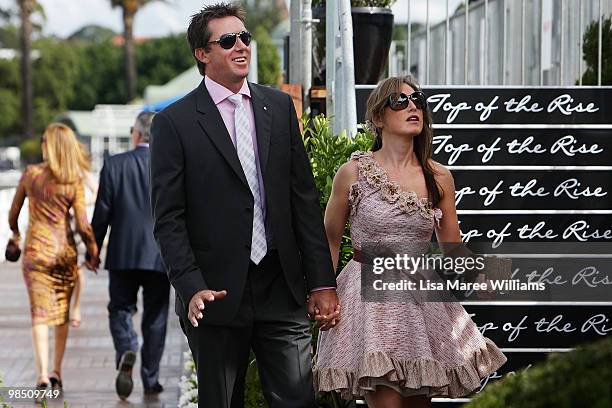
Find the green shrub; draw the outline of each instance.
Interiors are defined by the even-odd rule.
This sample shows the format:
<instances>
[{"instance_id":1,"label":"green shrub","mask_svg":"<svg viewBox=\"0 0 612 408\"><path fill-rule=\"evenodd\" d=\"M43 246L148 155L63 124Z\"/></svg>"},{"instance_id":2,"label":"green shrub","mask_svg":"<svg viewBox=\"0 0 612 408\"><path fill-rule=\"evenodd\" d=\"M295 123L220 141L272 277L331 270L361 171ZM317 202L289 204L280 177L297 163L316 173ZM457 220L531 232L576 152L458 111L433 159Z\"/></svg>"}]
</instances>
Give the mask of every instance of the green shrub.
<instances>
[{"instance_id":1,"label":"green shrub","mask_svg":"<svg viewBox=\"0 0 612 408\"><path fill-rule=\"evenodd\" d=\"M281 79L281 63L277 48L273 42L267 30L261 24L254 29L254 37L257 42L257 53L258 83L264 85L278 87Z\"/></svg>"},{"instance_id":2,"label":"green shrub","mask_svg":"<svg viewBox=\"0 0 612 408\"><path fill-rule=\"evenodd\" d=\"M10 408L10 406L5 402L4 397L0 396L0 407L5 408ZM0 387L3 387L4 385L2 376L0 374Z\"/></svg>"},{"instance_id":3,"label":"green shrub","mask_svg":"<svg viewBox=\"0 0 612 408\"><path fill-rule=\"evenodd\" d=\"M310 160L316 185L320 193L320 204L323 211L330 197L333 178L340 166L348 161L352 153L358 150L369 150L373 141L373 134L360 132L352 138L348 137L345 132L339 135L333 135L329 119L321 114L310 120L305 113L302 118L302 122L304 126L304 130L302 135L305 147Z\"/></svg>"},{"instance_id":4,"label":"green shrub","mask_svg":"<svg viewBox=\"0 0 612 408\"><path fill-rule=\"evenodd\" d=\"M302 121L304 130L302 136L313 172L315 183L319 192L321 210L324 211L331 193L333 178L340 166L349 160L351 154L358 150L369 150L375 137L369 132L360 132L352 138L347 136L345 132L334 137L329 119L322 115L318 115L311 120L304 114ZM348 228L347 228L342 239L339 262L337 271L340 271L352 256L352 248Z\"/></svg>"},{"instance_id":5,"label":"green shrub","mask_svg":"<svg viewBox=\"0 0 612 408\"><path fill-rule=\"evenodd\" d=\"M302 118L303 130L303 140L311 165L316 185L320 195L320 202L321 210L324 211L331 193L333 178L342 164L348 161L352 153L358 150L366 151L371 148L374 138L373 134L366 132L360 132L352 138L348 137L345 132L338 135L333 135L332 129L329 119L323 115L319 115L310 120L305 114ZM352 257L352 248L348 226L347 226L343 235L340 250L340 255L337 269L338 273ZM345 407L354 407L354 401L345 401L340 398L339 394L332 392L319 397L319 403L321 407L332 407L336 408ZM318 335L318 328L312 324L312 346L315 351Z\"/></svg>"},{"instance_id":6,"label":"green shrub","mask_svg":"<svg viewBox=\"0 0 612 408\"><path fill-rule=\"evenodd\" d=\"M252 351L249 359L250 361L245 380L245 408L261 408L268 407L267 403L266 403L261 389L257 365L254 354Z\"/></svg>"},{"instance_id":7,"label":"green shrub","mask_svg":"<svg viewBox=\"0 0 612 408\"><path fill-rule=\"evenodd\" d=\"M489 385L468 404L465 408L572 408L576 407L607 408L612 406L612 335L603 340L590 344L581 346L569 353L555 353L550 355L545 362L536 365L516 375L511 375L496 383Z\"/></svg>"}]
</instances>

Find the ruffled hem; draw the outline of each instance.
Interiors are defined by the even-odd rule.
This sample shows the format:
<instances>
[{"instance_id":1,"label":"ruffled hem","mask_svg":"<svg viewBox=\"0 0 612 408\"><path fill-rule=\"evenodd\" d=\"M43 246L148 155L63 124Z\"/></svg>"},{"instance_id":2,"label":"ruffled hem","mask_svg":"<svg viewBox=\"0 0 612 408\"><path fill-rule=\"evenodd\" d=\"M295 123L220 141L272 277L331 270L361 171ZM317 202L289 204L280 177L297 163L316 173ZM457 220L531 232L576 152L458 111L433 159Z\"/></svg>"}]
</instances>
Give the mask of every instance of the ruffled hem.
<instances>
[{"instance_id":1,"label":"ruffled hem","mask_svg":"<svg viewBox=\"0 0 612 408\"><path fill-rule=\"evenodd\" d=\"M373 378L381 378L387 381L398 385L400 389L425 390L426 397L447 397L456 398L468 395L480 387L480 380L494 372L508 360L505 356L490 339L484 338L487 346L478 350L474 353L470 362L460 366L449 368L443 366L440 362L431 360L400 360L392 358L383 352L370 353L365 356L357 372L350 372L342 369L330 368L315 369L313 373L315 388L320 392L338 391L343 399L348 400L365 395Z\"/></svg>"}]
</instances>

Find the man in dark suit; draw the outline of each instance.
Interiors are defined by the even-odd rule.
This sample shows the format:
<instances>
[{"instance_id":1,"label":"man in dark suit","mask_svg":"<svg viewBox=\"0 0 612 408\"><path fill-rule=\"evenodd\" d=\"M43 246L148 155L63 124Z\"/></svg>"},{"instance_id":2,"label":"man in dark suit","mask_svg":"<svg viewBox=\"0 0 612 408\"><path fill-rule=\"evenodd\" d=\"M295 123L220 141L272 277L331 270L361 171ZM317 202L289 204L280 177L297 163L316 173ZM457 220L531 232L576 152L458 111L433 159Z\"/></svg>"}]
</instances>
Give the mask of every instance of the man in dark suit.
<instances>
[{"instance_id":1,"label":"man in dark suit","mask_svg":"<svg viewBox=\"0 0 612 408\"><path fill-rule=\"evenodd\" d=\"M163 387L158 381L160 360L164 349L169 301L169 284L154 237L149 192L149 153L150 129L154 114L150 112L142 112L138 116L131 131L132 140L135 146L133 150L107 158L100 174L100 182L92 224L98 247L101 248L109 225L111 229L108 245L105 268L109 270L109 289L110 301L108 305L110 329L116 352L116 363L119 370L116 381L116 390L121 399L128 398L134 386L131 375L138 348L138 338L133 328L132 317L135 313L139 287L143 288L143 313L141 326L143 337L141 352L141 376L145 393L152 394L163 392Z\"/></svg>"},{"instance_id":2,"label":"man in dark suit","mask_svg":"<svg viewBox=\"0 0 612 408\"><path fill-rule=\"evenodd\" d=\"M244 11L237 5L218 4L206 7L192 17L188 30L188 39L204 81L196 89L158 114L153 123L153 142L151 146L151 192L156 236L170 281L177 293L176 310L194 356L198 378L200 407L241 408L244 404L244 383L250 348L255 352L265 398L271 407L316 407L312 381L308 313L321 319L324 329L333 326L339 317L339 307L335 289L336 283L324 230L318 195L300 134L296 113L290 96L277 90L247 82L251 37L244 25Z\"/></svg>"}]
</instances>

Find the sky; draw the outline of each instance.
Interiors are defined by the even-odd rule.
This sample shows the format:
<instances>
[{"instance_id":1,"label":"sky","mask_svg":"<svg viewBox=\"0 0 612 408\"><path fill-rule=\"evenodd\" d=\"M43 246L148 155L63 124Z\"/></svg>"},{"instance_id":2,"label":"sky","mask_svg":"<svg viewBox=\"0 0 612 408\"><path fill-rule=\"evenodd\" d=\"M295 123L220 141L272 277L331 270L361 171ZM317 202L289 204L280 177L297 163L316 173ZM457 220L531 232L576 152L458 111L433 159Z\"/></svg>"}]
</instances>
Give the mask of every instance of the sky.
<instances>
[{"instance_id":1,"label":"sky","mask_svg":"<svg viewBox=\"0 0 612 408\"><path fill-rule=\"evenodd\" d=\"M117 8L113 9L110 5L111 0L38 0L43 7L47 18L43 25L43 32L47 35L51 34L64 38L86 25L95 24L110 28L117 32L122 32L121 11ZM143 7L136 16L134 27L136 37L158 37L185 31L189 21L189 17L200 9L203 5L216 2L216 0L168 0L164 2L153 2ZM399 0L393 7L396 23L405 23L407 19L407 6L409 1L411 5L411 21L425 22L427 0ZM430 19L432 24L445 18L447 0L430 0ZM450 14L462 0L448 0ZM15 0L0 0L0 8L15 5Z\"/></svg>"}]
</instances>

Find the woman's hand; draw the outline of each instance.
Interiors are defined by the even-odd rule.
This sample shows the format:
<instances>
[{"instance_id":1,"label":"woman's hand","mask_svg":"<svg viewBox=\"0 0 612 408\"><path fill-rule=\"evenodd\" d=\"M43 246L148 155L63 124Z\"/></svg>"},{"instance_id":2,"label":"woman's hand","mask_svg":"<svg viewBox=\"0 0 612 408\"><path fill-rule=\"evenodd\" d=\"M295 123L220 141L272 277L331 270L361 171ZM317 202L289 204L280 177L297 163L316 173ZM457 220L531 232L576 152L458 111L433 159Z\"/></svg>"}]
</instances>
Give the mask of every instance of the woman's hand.
<instances>
[{"instance_id":1,"label":"woman's hand","mask_svg":"<svg viewBox=\"0 0 612 408\"><path fill-rule=\"evenodd\" d=\"M97 269L99 265L100 261L98 254L90 255L88 254L84 263L85 267L90 270L97 274Z\"/></svg>"},{"instance_id":2,"label":"woman's hand","mask_svg":"<svg viewBox=\"0 0 612 408\"><path fill-rule=\"evenodd\" d=\"M15 245L19 246L21 238L21 236L19 232L13 232L12 236L9 239L9 241L12 241Z\"/></svg>"}]
</instances>

